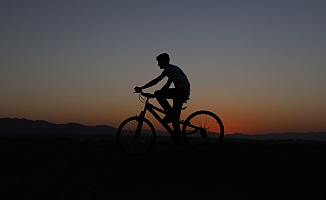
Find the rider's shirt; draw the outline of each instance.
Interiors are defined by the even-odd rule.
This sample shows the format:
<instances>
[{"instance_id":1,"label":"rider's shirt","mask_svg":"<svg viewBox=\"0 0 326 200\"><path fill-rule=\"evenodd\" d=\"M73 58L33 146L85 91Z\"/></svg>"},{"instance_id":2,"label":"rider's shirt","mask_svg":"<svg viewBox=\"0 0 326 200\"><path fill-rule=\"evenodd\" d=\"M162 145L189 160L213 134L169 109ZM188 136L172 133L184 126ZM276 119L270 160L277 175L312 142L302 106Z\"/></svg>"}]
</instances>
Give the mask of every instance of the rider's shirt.
<instances>
[{"instance_id":1,"label":"rider's shirt","mask_svg":"<svg viewBox=\"0 0 326 200\"><path fill-rule=\"evenodd\" d=\"M177 88L183 89L189 91L190 91L190 84L187 77L182 70L178 67L174 65L168 64L164 69L162 73L163 74L169 78L173 83L176 89Z\"/></svg>"}]
</instances>

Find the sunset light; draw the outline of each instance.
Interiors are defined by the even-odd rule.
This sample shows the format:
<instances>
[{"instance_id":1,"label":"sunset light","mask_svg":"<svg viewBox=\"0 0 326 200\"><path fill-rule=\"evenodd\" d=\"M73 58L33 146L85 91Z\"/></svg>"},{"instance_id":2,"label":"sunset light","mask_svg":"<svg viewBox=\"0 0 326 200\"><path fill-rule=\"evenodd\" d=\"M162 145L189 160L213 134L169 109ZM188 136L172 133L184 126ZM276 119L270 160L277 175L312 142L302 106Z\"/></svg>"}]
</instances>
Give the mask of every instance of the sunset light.
<instances>
[{"instance_id":1,"label":"sunset light","mask_svg":"<svg viewBox=\"0 0 326 200\"><path fill-rule=\"evenodd\" d=\"M191 85L191 96L181 117L183 119L196 110L210 110L217 114L225 125L225 133L265 134L272 132L311 132L326 131L326 50L325 1L300 1L188 1L184 3L180 1L119 1L5 1L1 3L1 42L0 117L23 118L34 120L44 120L55 123L65 123L74 122L86 125L109 125L117 128L125 118L139 114L143 106L133 88L144 84L156 77L162 72L154 57L163 52L168 52L171 57L171 63L177 65L186 73ZM145 91L150 93L160 88L166 82L165 78L160 84ZM153 122L159 130L160 124ZM152 119L149 113L146 117Z\"/></svg>"}]
</instances>

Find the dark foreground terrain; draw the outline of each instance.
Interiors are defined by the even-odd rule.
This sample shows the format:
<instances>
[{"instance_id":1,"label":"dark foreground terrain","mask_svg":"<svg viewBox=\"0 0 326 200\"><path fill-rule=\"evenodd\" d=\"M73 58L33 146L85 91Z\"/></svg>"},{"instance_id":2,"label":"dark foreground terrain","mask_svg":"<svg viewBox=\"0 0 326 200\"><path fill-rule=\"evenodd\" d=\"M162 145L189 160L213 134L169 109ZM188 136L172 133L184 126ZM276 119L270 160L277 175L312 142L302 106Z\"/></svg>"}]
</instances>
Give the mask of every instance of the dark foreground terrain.
<instances>
[{"instance_id":1,"label":"dark foreground terrain","mask_svg":"<svg viewBox=\"0 0 326 200\"><path fill-rule=\"evenodd\" d=\"M196 153L185 146L170 150L168 143L158 143L150 154L138 157L130 157L119 151L115 142L106 140L92 141L81 141L64 138L52 139L35 139L0 139L0 156L1 160L0 169L1 176L0 187L0 199L158 199L326 199L325 183L326 173L326 144L321 142L289 141L255 142L227 141L218 149L212 152L202 153Z\"/></svg>"}]
</instances>

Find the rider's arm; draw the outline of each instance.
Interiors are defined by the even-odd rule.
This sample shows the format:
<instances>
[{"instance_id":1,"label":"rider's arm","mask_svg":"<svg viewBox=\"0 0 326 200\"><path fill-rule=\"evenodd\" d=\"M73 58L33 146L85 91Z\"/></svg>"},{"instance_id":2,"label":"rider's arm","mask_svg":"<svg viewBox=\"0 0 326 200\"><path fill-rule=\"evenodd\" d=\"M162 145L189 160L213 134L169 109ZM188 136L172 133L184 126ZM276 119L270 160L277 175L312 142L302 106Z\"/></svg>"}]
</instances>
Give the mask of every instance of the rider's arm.
<instances>
[{"instance_id":1,"label":"rider's arm","mask_svg":"<svg viewBox=\"0 0 326 200\"><path fill-rule=\"evenodd\" d=\"M160 75L156 78L152 80L143 86L139 88L144 89L151 87L155 85L162 80L165 76L166 75L162 73L161 75Z\"/></svg>"},{"instance_id":2,"label":"rider's arm","mask_svg":"<svg viewBox=\"0 0 326 200\"><path fill-rule=\"evenodd\" d=\"M165 85L161 88L161 90L165 90L169 88L172 83L172 82L169 78Z\"/></svg>"}]
</instances>

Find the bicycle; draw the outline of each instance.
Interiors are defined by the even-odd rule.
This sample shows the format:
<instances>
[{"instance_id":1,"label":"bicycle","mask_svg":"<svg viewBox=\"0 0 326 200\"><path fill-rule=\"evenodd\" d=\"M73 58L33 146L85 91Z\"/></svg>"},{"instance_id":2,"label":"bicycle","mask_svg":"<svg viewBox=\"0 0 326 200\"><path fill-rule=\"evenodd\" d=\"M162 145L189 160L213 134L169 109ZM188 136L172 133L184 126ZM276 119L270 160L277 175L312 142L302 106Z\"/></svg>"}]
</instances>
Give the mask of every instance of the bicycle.
<instances>
[{"instance_id":1,"label":"bicycle","mask_svg":"<svg viewBox=\"0 0 326 200\"><path fill-rule=\"evenodd\" d=\"M125 153L129 155L141 155L149 152L154 146L156 139L156 131L152 123L145 117L146 111L148 111L160 122L167 132L172 133L173 131L171 127L158 115L156 111L166 114L164 110L153 105L148 101L153 98L155 94L145 93L141 91L139 94L139 100L145 104L144 109L140 112L139 116L130 117L124 120L120 125L117 131L117 140L119 148ZM210 111L204 110L200 110L194 112L187 117L186 120L179 120L179 126L182 125L181 133L184 143L192 149L198 151L208 151L213 150L219 146L224 136L224 126L221 120L217 115Z\"/></svg>"}]
</instances>

